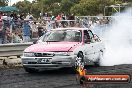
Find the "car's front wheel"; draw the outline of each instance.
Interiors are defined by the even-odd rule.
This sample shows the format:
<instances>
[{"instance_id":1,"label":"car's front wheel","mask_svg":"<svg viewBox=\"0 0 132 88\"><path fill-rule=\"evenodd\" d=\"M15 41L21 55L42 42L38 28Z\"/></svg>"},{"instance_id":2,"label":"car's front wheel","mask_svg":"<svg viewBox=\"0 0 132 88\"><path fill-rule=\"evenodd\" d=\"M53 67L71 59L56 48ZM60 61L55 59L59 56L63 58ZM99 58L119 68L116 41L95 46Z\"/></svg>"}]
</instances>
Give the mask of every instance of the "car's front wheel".
<instances>
[{"instance_id":1,"label":"car's front wheel","mask_svg":"<svg viewBox=\"0 0 132 88\"><path fill-rule=\"evenodd\" d=\"M79 52L77 55L76 61L75 64L76 68L82 66L80 67L84 68L84 56L82 52Z\"/></svg>"}]
</instances>

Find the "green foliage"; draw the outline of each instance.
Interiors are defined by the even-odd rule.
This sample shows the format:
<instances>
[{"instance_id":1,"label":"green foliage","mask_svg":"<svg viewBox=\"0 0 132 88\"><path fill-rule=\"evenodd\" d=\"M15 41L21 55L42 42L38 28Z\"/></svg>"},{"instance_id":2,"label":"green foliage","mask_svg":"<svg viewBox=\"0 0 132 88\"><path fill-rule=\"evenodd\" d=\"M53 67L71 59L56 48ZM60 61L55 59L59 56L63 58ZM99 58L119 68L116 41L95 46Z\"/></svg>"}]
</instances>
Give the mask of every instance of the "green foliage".
<instances>
[{"instance_id":1,"label":"green foliage","mask_svg":"<svg viewBox=\"0 0 132 88\"><path fill-rule=\"evenodd\" d=\"M42 12L46 13L51 12L52 12L53 15L56 15L62 12L66 13L67 14L74 13L76 15L96 15L104 12L105 5L106 6L111 6L109 5L119 4L123 3L123 0L34 0L32 3L26 0L22 1L20 1L13 6L15 6L20 9L20 11L25 13L29 13L29 12L33 14L34 16L39 17L39 13Z\"/></svg>"},{"instance_id":2,"label":"green foliage","mask_svg":"<svg viewBox=\"0 0 132 88\"><path fill-rule=\"evenodd\" d=\"M29 1L25 0L24 1L20 1L12 6L16 6L20 11L20 12L29 13L32 5L31 4Z\"/></svg>"},{"instance_id":3,"label":"green foliage","mask_svg":"<svg viewBox=\"0 0 132 88\"><path fill-rule=\"evenodd\" d=\"M62 0L61 3L60 10L63 12L68 14L69 12L70 14L70 9L75 3L73 1L69 0Z\"/></svg>"},{"instance_id":4,"label":"green foliage","mask_svg":"<svg viewBox=\"0 0 132 88\"><path fill-rule=\"evenodd\" d=\"M41 7L37 4L39 3L36 3L32 4L34 3L31 4L30 13L32 13L34 17L38 17L40 15L41 9Z\"/></svg>"},{"instance_id":5,"label":"green foliage","mask_svg":"<svg viewBox=\"0 0 132 88\"><path fill-rule=\"evenodd\" d=\"M100 13L103 13L103 10L105 6L108 6L114 3L114 1L112 0L81 0L79 4L77 4L71 8L71 12L77 15L96 15Z\"/></svg>"},{"instance_id":6,"label":"green foliage","mask_svg":"<svg viewBox=\"0 0 132 88\"><path fill-rule=\"evenodd\" d=\"M9 0L0 0L0 6L4 6L8 5Z\"/></svg>"}]
</instances>

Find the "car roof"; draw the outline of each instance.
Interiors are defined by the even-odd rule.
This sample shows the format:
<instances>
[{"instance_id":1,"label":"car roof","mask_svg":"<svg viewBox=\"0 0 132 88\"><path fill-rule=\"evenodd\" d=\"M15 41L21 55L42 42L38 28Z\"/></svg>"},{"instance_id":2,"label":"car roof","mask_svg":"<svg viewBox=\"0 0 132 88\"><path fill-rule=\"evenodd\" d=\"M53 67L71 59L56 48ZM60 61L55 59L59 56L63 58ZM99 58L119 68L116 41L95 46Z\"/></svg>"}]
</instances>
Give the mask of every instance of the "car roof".
<instances>
[{"instance_id":1,"label":"car roof","mask_svg":"<svg viewBox=\"0 0 132 88\"><path fill-rule=\"evenodd\" d=\"M53 30L90 30L88 28L84 28L74 27L69 27L65 28L60 28L50 29Z\"/></svg>"}]
</instances>

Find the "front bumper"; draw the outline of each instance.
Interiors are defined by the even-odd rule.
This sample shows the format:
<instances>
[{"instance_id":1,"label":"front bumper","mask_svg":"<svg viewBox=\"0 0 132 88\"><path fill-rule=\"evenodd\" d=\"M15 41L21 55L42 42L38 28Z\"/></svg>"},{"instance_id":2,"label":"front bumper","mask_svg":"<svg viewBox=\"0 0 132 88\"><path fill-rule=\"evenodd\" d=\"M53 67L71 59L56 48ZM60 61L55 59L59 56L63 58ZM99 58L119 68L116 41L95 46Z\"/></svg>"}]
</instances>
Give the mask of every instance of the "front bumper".
<instances>
[{"instance_id":1,"label":"front bumper","mask_svg":"<svg viewBox=\"0 0 132 88\"><path fill-rule=\"evenodd\" d=\"M21 57L23 66L28 68L43 69L48 70L49 69L53 70L51 69L57 69L65 67L73 67L75 64L75 58L77 57L73 56L61 56L47 57L22 57L24 56ZM48 60L47 62L45 61Z\"/></svg>"}]
</instances>

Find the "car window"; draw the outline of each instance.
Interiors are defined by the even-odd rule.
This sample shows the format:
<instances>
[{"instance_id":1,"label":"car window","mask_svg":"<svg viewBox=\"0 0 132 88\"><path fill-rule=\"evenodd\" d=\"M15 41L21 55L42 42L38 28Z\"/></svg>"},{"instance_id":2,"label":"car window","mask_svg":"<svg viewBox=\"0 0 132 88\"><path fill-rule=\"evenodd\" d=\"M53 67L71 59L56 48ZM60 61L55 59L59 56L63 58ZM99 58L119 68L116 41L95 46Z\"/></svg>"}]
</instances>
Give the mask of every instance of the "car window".
<instances>
[{"instance_id":1,"label":"car window","mask_svg":"<svg viewBox=\"0 0 132 88\"><path fill-rule=\"evenodd\" d=\"M94 35L91 30L88 30L88 33L90 37L91 43L95 43L96 41L94 37Z\"/></svg>"},{"instance_id":2,"label":"car window","mask_svg":"<svg viewBox=\"0 0 132 88\"><path fill-rule=\"evenodd\" d=\"M44 36L42 40L45 42L45 41L50 42L60 42L64 41L71 42L81 42L82 38L82 34L81 31L75 30L55 30L53 31L47 32L47 33L42 36Z\"/></svg>"},{"instance_id":3,"label":"car window","mask_svg":"<svg viewBox=\"0 0 132 88\"><path fill-rule=\"evenodd\" d=\"M84 42L87 43L95 43L96 41L94 39L94 35L91 30L84 30Z\"/></svg>"},{"instance_id":4,"label":"car window","mask_svg":"<svg viewBox=\"0 0 132 88\"><path fill-rule=\"evenodd\" d=\"M84 30L84 42L86 43L90 43L91 42L90 37L87 30Z\"/></svg>"},{"instance_id":5,"label":"car window","mask_svg":"<svg viewBox=\"0 0 132 88\"><path fill-rule=\"evenodd\" d=\"M93 33L89 30L88 29L88 33L90 37L91 40L94 36Z\"/></svg>"}]
</instances>

